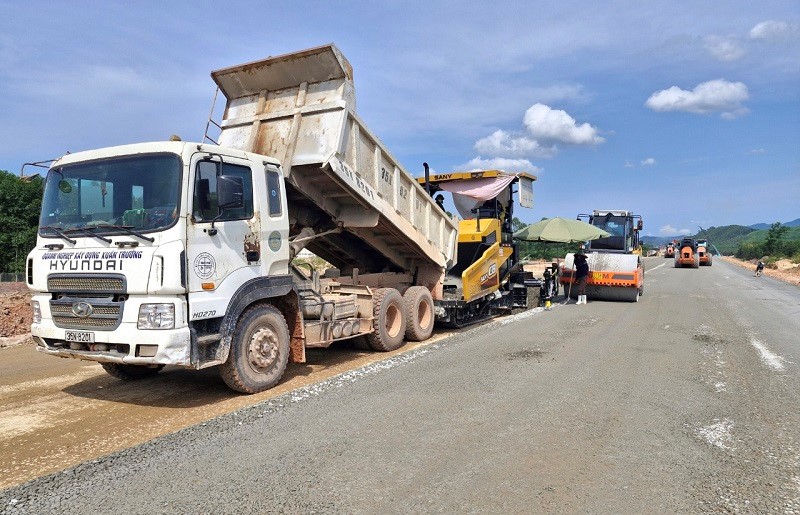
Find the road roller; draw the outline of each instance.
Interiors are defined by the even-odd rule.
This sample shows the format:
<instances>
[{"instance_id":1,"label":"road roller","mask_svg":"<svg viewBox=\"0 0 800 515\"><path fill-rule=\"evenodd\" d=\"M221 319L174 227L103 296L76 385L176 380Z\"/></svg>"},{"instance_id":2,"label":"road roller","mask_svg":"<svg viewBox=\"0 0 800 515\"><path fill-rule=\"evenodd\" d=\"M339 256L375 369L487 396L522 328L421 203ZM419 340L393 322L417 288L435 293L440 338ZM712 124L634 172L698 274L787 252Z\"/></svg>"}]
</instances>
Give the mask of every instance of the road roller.
<instances>
[{"instance_id":1,"label":"road roller","mask_svg":"<svg viewBox=\"0 0 800 515\"><path fill-rule=\"evenodd\" d=\"M698 252L698 245L696 240L692 238L686 237L681 240L674 261L675 268L682 268L687 267L694 268L698 268L700 264L700 258Z\"/></svg>"},{"instance_id":2,"label":"road roller","mask_svg":"<svg viewBox=\"0 0 800 515\"><path fill-rule=\"evenodd\" d=\"M577 218L609 233L609 236L591 240L585 246L589 271L586 287L586 294L589 300L603 300L637 302L644 291L644 264L642 258L642 250L639 234L643 227L642 216L625 210L595 210L590 214L579 214ZM561 282L564 286L564 290L573 298L577 298L577 289L574 283L574 254L570 253L566 255L561 274Z\"/></svg>"},{"instance_id":3,"label":"road roller","mask_svg":"<svg viewBox=\"0 0 800 515\"><path fill-rule=\"evenodd\" d=\"M697 251L699 263L699 266L712 266L712 255L710 251L710 245L706 239L697 239Z\"/></svg>"}]
</instances>

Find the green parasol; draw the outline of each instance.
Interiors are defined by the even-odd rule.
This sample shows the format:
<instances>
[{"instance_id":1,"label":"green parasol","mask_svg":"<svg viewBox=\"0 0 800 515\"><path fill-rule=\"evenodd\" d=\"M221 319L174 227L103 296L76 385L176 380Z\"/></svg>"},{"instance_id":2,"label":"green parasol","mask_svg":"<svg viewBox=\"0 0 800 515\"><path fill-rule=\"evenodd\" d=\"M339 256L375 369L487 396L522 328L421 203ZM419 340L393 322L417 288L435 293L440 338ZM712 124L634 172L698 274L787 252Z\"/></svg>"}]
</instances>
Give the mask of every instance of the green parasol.
<instances>
[{"instance_id":1,"label":"green parasol","mask_svg":"<svg viewBox=\"0 0 800 515\"><path fill-rule=\"evenodd\" d=\"M558 217L545 219L530 225L518 231L513 234L514 239L525 241L541 242L570 243L583 242L599 238L611 236L611 234L594 226L579 220L569 219Z\"/></svg>"}]
</instances>

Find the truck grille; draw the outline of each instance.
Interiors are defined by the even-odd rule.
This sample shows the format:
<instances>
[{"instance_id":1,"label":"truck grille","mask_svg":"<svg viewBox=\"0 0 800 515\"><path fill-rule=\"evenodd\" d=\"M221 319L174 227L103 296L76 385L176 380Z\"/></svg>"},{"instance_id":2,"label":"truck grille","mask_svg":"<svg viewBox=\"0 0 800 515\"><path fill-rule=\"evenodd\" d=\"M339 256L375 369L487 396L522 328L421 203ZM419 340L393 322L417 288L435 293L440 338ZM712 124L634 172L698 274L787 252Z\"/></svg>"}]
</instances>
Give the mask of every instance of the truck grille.
<instances>
[{"instance_id":1,"label":"truck grille","mask_svg":"<svg viewBox=\"0 0 800 515\"><path fill-rule=\"evenodd\" d=\"M49 292L76 292L107 293L125 293L126 289L126 285L124 276L118 275L107 275L53 274L48 277L47 283Z\"/></svg>"},{"instance_id":2,"label":"truck grille","mask_svg":"<svg viewBox=\"0 0 800 515\"><path fill-rule=\"evenodd\" d=\"M50 308L54 323L58 327L72 329L112 330L118 327L121 321L123 309L123 302L118 302L102 299L64 298L50 301Z\"/></svg>"}]
</instances>

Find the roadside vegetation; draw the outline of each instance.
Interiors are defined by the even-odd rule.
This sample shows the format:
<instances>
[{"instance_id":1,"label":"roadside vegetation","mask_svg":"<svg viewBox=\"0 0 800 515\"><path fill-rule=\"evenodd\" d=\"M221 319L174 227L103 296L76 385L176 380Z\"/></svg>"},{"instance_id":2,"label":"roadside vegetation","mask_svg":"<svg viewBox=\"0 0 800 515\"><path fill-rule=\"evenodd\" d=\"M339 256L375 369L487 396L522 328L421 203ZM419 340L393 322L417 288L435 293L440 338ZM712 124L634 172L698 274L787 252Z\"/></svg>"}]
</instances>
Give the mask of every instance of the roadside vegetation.
<instances>
[{"instance_id":1,"label":"roadside vegetation","mask_svg":"<svg viewBox=\"0 0 800 515\"><path fill-rule=\"evenodd\" d=\"M25 269L25 260L29 251L35 246L37 229L43 189L43 180L39 176L23 179L14 174L0 170L0 273L23 273Z\"/></svg>"},{"instance_id":2,"label":"roadside vegetation","mask_svg":"<svg viewBox=\"0 0 800 515\"><path fill-rule=\"evenodd\" d=\"M780 259L788 259L795 263L800 263L800 227L788 227L776 222L767 230L761 230L750 233L740 244L734 256L742 260L763 259L768 267Z\"/></svg>"}]
</instances>

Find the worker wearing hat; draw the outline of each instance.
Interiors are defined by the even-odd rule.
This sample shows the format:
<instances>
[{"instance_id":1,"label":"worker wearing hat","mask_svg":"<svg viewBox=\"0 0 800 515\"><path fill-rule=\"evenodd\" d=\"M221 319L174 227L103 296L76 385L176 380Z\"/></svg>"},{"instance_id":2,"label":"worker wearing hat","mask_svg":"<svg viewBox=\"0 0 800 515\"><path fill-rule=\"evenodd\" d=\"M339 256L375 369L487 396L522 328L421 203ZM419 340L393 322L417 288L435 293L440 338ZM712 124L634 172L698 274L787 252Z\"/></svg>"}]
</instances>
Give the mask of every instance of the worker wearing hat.
<instances>
[{"instance_id":1,"label":"worker wearing hat","mask_svg":"<svg viewBox=\"0 0 800 515\"><path fill-rule=\"evenodd\" d=\"M577 304L587 304L586 291L586 285L588 277L589 269L587 257L583 252L583 250L580 250L574 254L574 261L576 269L575 278L576 278L578 298Z\"/></svg>"}]
</instances>

